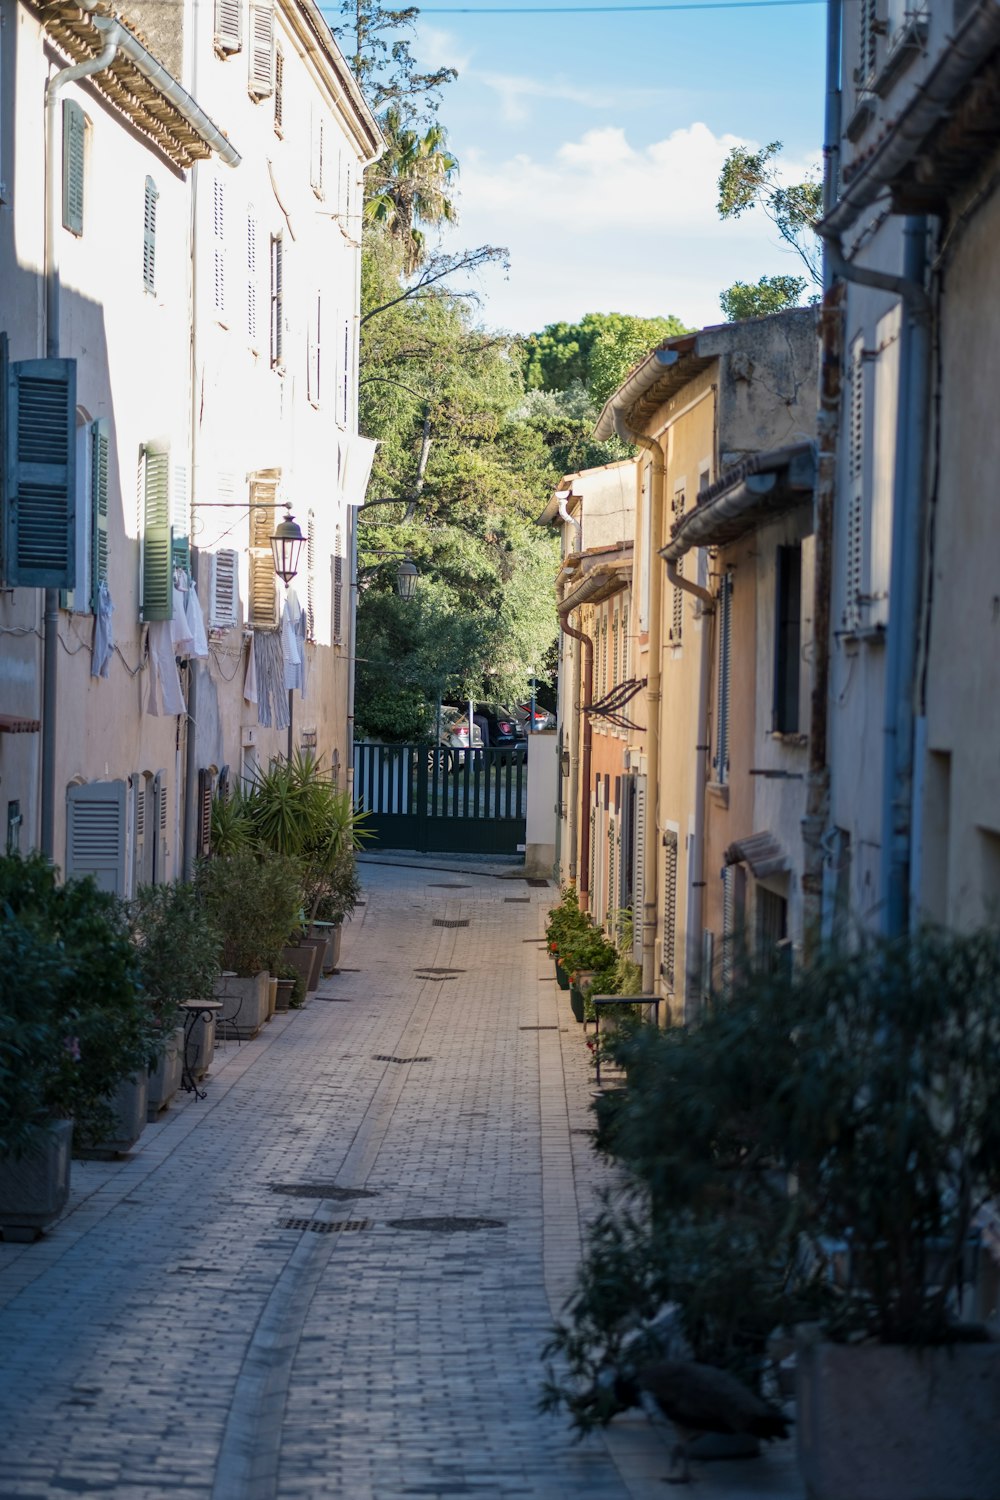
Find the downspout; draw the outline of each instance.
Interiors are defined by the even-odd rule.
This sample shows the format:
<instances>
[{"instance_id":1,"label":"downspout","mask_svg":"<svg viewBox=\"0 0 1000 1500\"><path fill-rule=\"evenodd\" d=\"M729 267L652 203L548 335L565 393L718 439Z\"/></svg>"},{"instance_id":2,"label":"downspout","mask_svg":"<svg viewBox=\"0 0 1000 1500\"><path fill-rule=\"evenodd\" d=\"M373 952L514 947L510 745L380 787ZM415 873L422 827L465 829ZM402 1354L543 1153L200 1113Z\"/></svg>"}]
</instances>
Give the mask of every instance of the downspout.
<instances>
[{"instance_id":1,"label":"downspout","mask_svg":"<svg viewBox=\"0 0 1000 1500\"><path fill-rule=\"evenodd\" d=\"M657 441L631 428L620 409L614 408L615 433L624 441L640 447L650 454L650 543L649 636L651 647L647 672L647 776L643 905L641 939L643 993L654 993L656 985L655 943L658 913L659 837L659 755L661 692L662 616L662 569L654 564L662 529L665 465L663 450ZM676 363L676 355L672 357L663 363Z\"/></svg>"},{"instance_id":2,"label":"downspout","mask_svg":"<svg viewBox=\"0 0 1000 1500\"><path fill-rule=\"evenodd\" d=\"M708 710L712 652L708 620L716 611L716 599L712 592L677 572L676 562L668 560L666 569L668 582L695 597L702 604L695 755L694 816L689 864L689 894L685 946L685 981L684 1022L697 1021L700 1011L702 976L702 939L705 883L704 866L706 799L710 745L708 727Z\"/></svg>"},{"instance_id":3,"label":"downspout","mask_svg":"<svg viewBox=\"0 0 1000 1500\"><path fill-rule=\"evenodd\" d=\"M102 71L111 65L117 54L121 28L111 21L106 28L107 45L98 56L62 69L47 80L45 96L45 138L46 184L44 230L45 326L45 354L50 359L59 358L60 336L60 290L58 232L62 175L61 168L61 135L58 130L57 111L60 93L67 84ZM40 849L49 862L54 862L55 796L55 768L57 733L57 699L59 592L57 588L45 588L43 596L42 648L42 699L40 801Z\"/></svg>"},{"instance_id":4,"label":"downspout","mask_svg":"<svg viewBox=\"0 0 1000 1500\"><path fill-rule=\"evenodd\" d=\"M577 842L579 847L578 883L577 887L580 910L589 911L590 836L590 815L581 816L582 806L575 797L581 783L586 790L588 801L590 794L592 747L592 727L590 714L583 714L582 749L579 781L574 788L571 778L571 830L579 823L578 841L571 838L571 865ZM581 643L582 677L578 679L580 688L580 706L592 702L594 643L586 633L570 625L569 618L572 608L559 607L559 620L561 631Z\"/></svg>"},{"instance_id":5,"label":"downspout","mask_svg":"<svg viewBox=\"0 0 1000 1500\"><path fill-rule=\"evenodd\" d=\"M198 583L200 571L200 549L194 545L194 510L199 447L198 346L198 257L197 216L199 173L196 167L191 174L190 219L190 278L189 282L190 312L190 474L191 538L190 557L193 581ZM199 815L198 800L198 707L200 663L192 655L188 662L188 691L186 727L183 851L183 879L190 883L195 877ZM197 89L197 63L200 50L195 37L189 51L188 64L192 90ZM207 599L198 601L206 608Z\"/></svg>"}]
</instances>

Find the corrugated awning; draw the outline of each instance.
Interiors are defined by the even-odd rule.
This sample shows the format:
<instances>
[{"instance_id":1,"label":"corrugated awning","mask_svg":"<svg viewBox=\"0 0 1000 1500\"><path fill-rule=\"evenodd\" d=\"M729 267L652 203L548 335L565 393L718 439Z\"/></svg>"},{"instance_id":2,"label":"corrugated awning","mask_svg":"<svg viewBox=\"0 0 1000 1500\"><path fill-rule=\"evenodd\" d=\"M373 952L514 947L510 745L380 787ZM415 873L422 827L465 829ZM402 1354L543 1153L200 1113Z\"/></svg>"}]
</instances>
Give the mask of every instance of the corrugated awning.
<instances>
[{"instance_id":1,"label":"corrugated awning","mask_svg":"<svg viewBox=\"0 0 1000 1500\"><path fill-rule=\"evenodd\" d=\"M816 461L814 443L806 442L754 455L699 493L695 507L686 513L673 528L670 542L659 553L666 561L675 562L693 547L726 545L751 530L810 500L815 487Z\"/></svg>"},{"instance_id":2,"label":"corrugated awning","mask_svg":"<svg viewBox=\"0 0 1000 1500\"><path fill-rule=\"evenodd\" d=\"M787 872L789 868L789 861L781 845L771 832L766 830L733 842L725 851L724 859L727 866L743 863L747 865L755 879L762 879Z\"/></svg>"},{"instance_id":3,"label":"corrugated awning","mask_svg":"<svg viewBox=\"0 0 1000 1500\"><path fill-rule=\"evenodd\" d=\"M31 733L40 731L40 720L0 713L0 733Z\"/></svg>"}]
</instances>

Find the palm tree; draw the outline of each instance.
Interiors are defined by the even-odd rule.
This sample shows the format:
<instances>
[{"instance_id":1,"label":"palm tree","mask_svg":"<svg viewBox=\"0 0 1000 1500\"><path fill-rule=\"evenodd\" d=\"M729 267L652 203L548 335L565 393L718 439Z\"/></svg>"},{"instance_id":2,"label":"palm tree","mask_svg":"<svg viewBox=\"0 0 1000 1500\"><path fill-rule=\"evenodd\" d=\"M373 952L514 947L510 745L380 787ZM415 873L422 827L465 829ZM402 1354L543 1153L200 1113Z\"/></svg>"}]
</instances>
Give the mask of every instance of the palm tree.
<instances>
[{"instance_id":1,"label":"palm tree","mask_svg":"<svg viewBox=\"0 0 1000 1500\"><path fill-rule=\"evenodd\" d=\"M410 275L420 266L425 254L425 238L419 226L454 222L456 216L455 207L447 192L458 169L458 161L446 148L446 133L440 125L431 125L424 135L404 125L399 107L389 106L380 124L386 141L386 151L369 170L366 181L365 222L381 225L402 250L405 274Z\"/></svg>"}]
</instances>

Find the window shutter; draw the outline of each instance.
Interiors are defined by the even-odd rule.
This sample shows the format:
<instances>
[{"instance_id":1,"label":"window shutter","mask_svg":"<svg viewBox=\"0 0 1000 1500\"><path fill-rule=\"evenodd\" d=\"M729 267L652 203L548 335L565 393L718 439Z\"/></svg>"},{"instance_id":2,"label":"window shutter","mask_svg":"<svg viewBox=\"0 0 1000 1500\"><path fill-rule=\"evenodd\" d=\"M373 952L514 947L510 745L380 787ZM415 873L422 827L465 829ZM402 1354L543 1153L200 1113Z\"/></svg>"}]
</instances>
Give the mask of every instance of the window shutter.
<instances>
[{"instance_id":1,"label":"window shutter","mask_svg":"<svg viewBox=\"0 0 1000 1500\"><path fill-rule=\"evenodd\" d=\"M76 585L76 360L34 360L7 364L5 341L0 360L4 377L6 443L3 512L4 576L8 586L71 589Z\"/></svg>"},{"instance_id":2,"label":"window shutter","mask_svg":"<svg viewBox=\"0 0 1000 1500\"><path fill-rule=\"evenodd\" d=\"M334 642L340 644L343 638L343 535L341 526L338 524L335 531L333 570L333 620Z\"/></svg>"},{"instance_id":3,"label":"window shutter","mask_svg":"<svg viewBox=\"0 0 1000 1500\"><path fill-rule=\"evenodd\" d=\"M307 521L307 542L306 546L307 558L306 623L307 640L315 642L316 636L315 579L316 571L316 532L315 511L309 510Z\"/></svg>"},{"instance_id":4,"label":"window shutter","mask_svg":"<svg viewBox=\"0 0 1000 1500\"><path fill-rule=\"evenodd\" d=\"M324 121L318 109L314 109L312 119L310 167L310 184L316 196L322 199L324 194Z\"/></svg>"},{"instance_id":5,"label":"window shutter","mask_svg":"<svg viewBox=\"0 0 1000 1500\"><path fill-rule=\"evenodd\" d=\"M682 645L684 598L683 590L675 584L672 589L672 611L669 638L674 646ZM672 514L673 526L677 525L683 516L685 505L685 491L680 487L674 494L672 502ZM676 571L679 577L683 572L683 558L678 558L675 564Z\"/></svg>"},{"instance_id":6,"label":"window shutter","mask_svg":"<svg viewBox=\"0 0 1000 1500\"><path fill-rule=\"evenodd\" d=\"M172 472L171 498L172 502L172 536L171 551L172 567L190 575L191 570L189 526L188 472L186 466L174 464Z\"/></svg>"},{"instance_id":7,"label":"window shutter","mask_svg":"<svg viewBox=\"0 0 1000 1500\"><path fill-rule=\"evenodd\" d=\"M137 772L131 776L133 802L132 895L140 885L148 883L149 877L145 859L146 801L147 780L144 776Z\"/></svg>"},{"instance_id":8,"label":"window shutter","mask_svg":"<svg viewBox=\"0 0 1000 1500\"><path fill-rule=\"evenodd\" d=\"M66 878L93 877L99 888L119 896L124 895L125 805L126 788L124 780L70 786L67 790Z\"/></svg>"},{"instance_id":9,"label":"window shutter","mask_svg":"<svg viewBox=\"0 0 1000 1500\"><path fill-rule=\"evenodd\" d=\"M613 644L612 655L612 688L617 687L621 681L620 668L620 626L619 611L615 607L612 623L612 640Z\"/></svg>"},{"instance_id":10,"label":"window shutter","mask_svg":"<svg viewBox=\"0 0 1000 1500\"><path fill-rule=\"evenodd\" d=\"M198 775L198 809L197 854L198 858L205 858L209 856L211 848L211 818L213 797L214 773L209 769L200 769Z\"/></svg>"},{"instance_id":11,"label":"window shutter","mask_svg":"<svg viewBox=\"0 0 1000 1500\"><path fill-rule=\"evenodd\" d=\"M617 904L616 883L617 878L616 855L616 823L614 818L610 818L608 822L608 873L606 903L606 924L610 931L614 932L617 919Z\"/></svg>"},{"instance_id":12,"label":"window shutter","mask_svg":"<svg viewBox=\"0 0 1000 1500\"><path fill-rule=\"evenodd\" d=\"M108 578L108 495L109 473L109 424L104 418L91 423L91 503L92 507L90 605L92 611L97 613L100 584Z\"/></svg>"},{"instance_id":13,"label":"window shutter","mask_svg":"<svg viewBox=\"0 0 1000 1500\"><path fill-rule=\"evenodd\" d=\"M238 52L242 45L242 0L215 0L214 12L215 46L219 52L227 54Z\"/></svg>"},{"instance_id":14,"label":"window shutter","mask_svg":"<svg viewBox=\"0 0 1000 1500\"><path fill-rule=\"evenodd\" d=\"M318 293L315 300L315 310L309 333L307 372L308 399L317 407L320 403L321 379L321 297Z\"/></svg>"},{"instance_id":15,"label":"window shutter","mask_svg":"<svg viewBox=\"0 0 1000 1500\"><path fill-rule=\"evenodd\" d=\"M226 299L226 246L225 223L225 185L217 176L213 181L213 303L215 311L221 316L225 315Z\"/></svg>"},{"instance_id":16,"label":"window shutter","mask_svg":"<svg viewBox=\"0 0 1000 1500\"><path fill-rule=\"evenodd\" d=\"M674 830L664 832L663 915L661 973L670 994L675 993L676 925L677 905L678 851L678 836Z\"/></svg>"},{"instance_id":17,"label":"window shutter","mask_svg":"<svg viewBox=\"0 0 1000 1500\"><path fill-rule=\"evenodd\" d=\"M776 547L775 610L775 644L772 701L772 731L778 733L796 733L799 728L799 698L801 655L801 544Z\"/></svg>"},{"instance_id":18,"label":"window shutter","mask_svg":"<svg viewBox=\"0 0 1000 1500\"><path fill-rule=\"evenodd\" d=\"M865 83L875 71L877 56L877 41L879 26L879 20L877 12L877 0L861 0L858 8L859 18L859 65L855 80L859 83Z\"/></svg>"},{"instance_id":19,"label":"window shutter","mask_svg":"<svg viewBox=\"0 0 1000 1500\"><path fill-rule=\"evenodd\" d=\"M144 456L144 517L141 547L141 618L144 622L171 620L173 611L172 574L172 541L169 455L165 452L155 452L147 449Z\"/></svg>"},{"instance_id":20,"label":"window shutter","mask_svg":"<svg viewBox=\"0 0 1000 1500\"><path fill-rule=\"evenodd\" d=\"M152 178L147 176L145 180L144 209L143 272L143 284L145 289L151 293L155 292L156 226L158 192Z\"/></svg>"},{"instance_id":21,"label":"window shutter","mask_svg":"<svg viewBox=\"0 0 1000 1500\"><path fill-rule=\"evenodd\" d=\"M223 549L211 555L209 619L210 626L214 628L229 628L238 625L238 553L232 549Z\"/></svg>"},{"instance_id":22,"label":"window shutter","mask_svg":"<svg viewBox=\"0 0 1000 1500\"><path fill-rule=\"evenodd\" d=\"M281 235L271 236L270 322L270 357L272 367L280 367L283 359L283 241Z\"/></svg>"},{"instance_id":23,"label":"window shutter","mask_svg":"<svg viewBox=\"0 0 1000 1500\"><path fill-rule=\"evenodd\" d=\"M642 945L645 892L645 856L647 777L640 775L635 778L634 814L632 827L633 837L633 961L642 963Z\"/></svg>"},{"instance_id":24,"label":"window shutter","mask_svg":"<svg viewBox=\"0 0 1000 1500\"><path fill-rule=\"evenodd\" d=\"M273 91L273 60L274 56L273 33L273 7L269 0L261 0L261 3L251 3L250 10L251 33L250 54L249 90L254 97L260 99L271 95Z\"/></svg>"},{"instance_id":25,"label":"window shutter","mask_svg":"<svg viewBox=\"0 0 1000 1500\"><path fill-rule=\"evenodd\" d=\"M282 50L276 46L274 57L274 130L280 137L283 133L283 90L284 56Z\"/></svg>"},{"instance_id":26,"label":"window shutter","mask_svg":"<svg viewBox=\"0 0 1000 1500\"><path fill-rule=\"evenodd\" d=\"M166 865L167 817L167 796L166 773L160 770L153 780L154 823L151 831L153 837L152 882L159 884L164 882Z\"/></svg>"},{"instance_id":27,"label":"window shutter","mask_svg":"<svg viewBox=\"0 0 1000 1500\"><path fill-rule=\"evenodd\" d=\"M257 224L251 204L247 219L247 240L246 244L247 264L247 333L252 346L256 346L258 330L257 315L257 257L256 252Z\"/></svg>"},{"instance_id":28,"label":"window shutter","mask_svg":"<svg viewBox=\"0 0 1000 1500\"><path fill-rule=\"evenodd\" d=\"M64 227L78 237L83 233L84 191L84 154L86 121L84 113L79 104L71 100L65 100L63 104L62 204L62 222Z\"/></svg>"},{"instance_id":29,"label":"window shutter","mask_svg":"<svg viewBox=\"0 0 1000 1500\"><path fill-rule=\"evenodd\" d=\"M630 651L629 628L629 607L626 603L622 608L621 623L621 663L622 681L630 681Z\"/></svg>"},{"instance_id":30,"label":"window shutter","mask_svg":"<svg viewBox=\"0 0 1000 1500\"><path fill-rule=\"evenodd\" d=\"M278 618L276 577L270 539L275 520L273 505L276 496L278 476L275 472L272 477L253 479L251 486L250 538L250 584L249 623L256 628L272 629L277 626Z\"/></svg>"},{"instance_id":31,"label":"window shutter","mask_svg":"<svg viewBox=\"0 0 1000 1500\"><path fill-rule=\"evenodd\" d=\"M719 592L718 615L719 646L718 653L717 709L716 755L714 763L717 783L722 784L728 781L729 758L728 721L730 690L731 632L731 607L732 577L727 572L722 579Z\"/></svg>"},{"instance_id":32,"label":"window shutter","mask_svg":"<svg viewBox=\"0 0 1000 1500\"><path fill-rule=\"evenodd\" d=\"M341 421L346 427L348 419L349 364L350 348L350 326L346 318L343 325L343 359L341 389Z\"/></svg>"}]
</instances>

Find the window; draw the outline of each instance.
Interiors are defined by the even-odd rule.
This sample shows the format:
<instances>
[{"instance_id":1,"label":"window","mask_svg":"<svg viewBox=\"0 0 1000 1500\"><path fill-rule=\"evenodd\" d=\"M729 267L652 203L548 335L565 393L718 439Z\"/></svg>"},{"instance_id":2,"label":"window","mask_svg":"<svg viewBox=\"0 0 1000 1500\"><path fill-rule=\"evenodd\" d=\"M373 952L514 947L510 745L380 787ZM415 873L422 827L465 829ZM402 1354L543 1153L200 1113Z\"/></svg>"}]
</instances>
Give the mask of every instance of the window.
<instances>
[{"instance_id":1,"label":"window","mask_svg":"<svg viewBox=\"0 0 1000 1500\"><path fill-rule=\"evenodd\" d=\"M257 225L252 204L250 204L246 224L246 250L247 326L247 335L252 348L256 348L258 335L257 298Z\"/></svg>"},{"instance_id":2,"label":"window","mask_svg":"<svg viewBox=\"0 0 1000 1500\"><path fill-rule=\"evenodd\" d=\"M716 784L727 784L729 777L729 715L731 659L731 614L732 574L726 573L722 578L718 596L717 613L718 627L716 750L713 764Z\"/></svg>"},{"instance_id":3,"label":"window","mask_svg":"<svg viewBox=\"0 0 1000 1500\"><path fill-rule=\"evenodd\" d=\"M776 552L775 645L772 708L772 731L776 733L797 733L799 729L801 634L801 574L802 552L800 543L789 546L778 546Z\"/></svg>"},{"instance_id":4,"label":"window","mask_svg":"<svg viewBox=\"0 0 1000 1500\"><path fill-rule=\"evenodd\" d=\"M238 553L232 549L221 549L211 555L209 594L209 624L211 628L222 629L234 627L239 623L238 600Z\"/></svg>"},{"instance_id":5,"label":"window","mask_svg":"<svg viewBox=\"0 0 1000 1500\"><path fill-rule=\"evenodd\" d=\"M281 235L271 236L270 322L270 359L272 368L281 369L283 360L283 240Z\"/></svg>"},{"instance_id":6,"label":"window","mask_svg":"<svg viewBox=\"0 0 1000 1500\"><path fill-rule=\"evenodd\" d=\"M783 896L758 885L756 889L756 941L758 961L771 972L776 972L783 961L787 961L791 955L791 946L788 942L788 902Z\"/></svg>"},{"instance_id":7,"label":"window","mask_svg":"<svg viewBox=\"0 0 1000 1500\"><path fill-rule=\"evenodd\" d=\"M278 622L276 575L270 540L275 520L275 505L279 472L272 470L254 475L251 480L250 499L250 581L249 622L254 628L274 629Z\"/></svg>"},{"instance_id":8,"label":"window","mask_svg":"<svg viewBox=\"0 0 1000 1500\"><path fill-rule=\"evenodd\" d=\"M214 9L214 42L216 51L224 56L239 52L242 46L242 27L243 11L242 0L215 0Z\"/></svg>"},{"instance_id":9,"label":"window","mask_svg":"<svg viewBox=\"0 0 1000 1500\"><path fill-rule=\"evenodd\" d=\"M335 533L333 580L333 626L335 643L341 643L343 638L343 536L341 527L338 523Z\"/></svg>"},{"instance_id":10,"label":"window","mask_svg":"<svg viewBox=\"0 0 1000 1500\"><path fill-rule=\"evenodd\" d=\"M221 318L225 316L226 300L226 245L225 222L225 186L217 176L213 181L213 303L215 311Z\"/></svg>"},{"instance_id":11,"label":"window","mask_svg":"<svg viewBox=\"0 0 1000 1500\"><path fill-rule=\"evenodd\" d=\"M173 535L171 521L170 463L168 452L146 448L142 456L143 523L140 558L141 575L140 594L140 618L145 622L171 620L173 612L173 588L172 567Z\"/></svg>"},{"instance_id":12,"label":"window","mask_svg":"<svg viewBox=\"0 0 1000 1500\"><path fill-rule=\"evenodd\" d=\"M21 845L21 831L23 823L20 800L8 800L7 807L6 834L6 852L7 856L19 853Z\"/></svg>"},{"instance_id":13,"label":"window","mask_svg":"<svg viewBox=\"0 0 1000 1500\"><path fill-rule=\"evenodd\" d=\"M280 47L276 47L274 57L274 130L279 137L283 135L283 112L284 54Z\"/></svg>"},{"instance_id":14,"label":"window","mask_svg":"<svg viewBox=\"0 0 1000 1500\"><path fill-rule=\"evenodd\" d=\"M6 404L4 468L6 481L0 494L4 583L13 587L72 589L76 584L76 360L47 359L8 363L6 336L0 336L0 397Z\"/></svg>"},{"instance_id":15,"label":"window","mask_svg":"<svg viewBox=\"0 0 1000 1500\"><path fill-rule=\"evenodd\" d=\"M314 510L310 509L307 519L306 545L307 565L306 626L306 637L308 641L316 641L316 609L315 594L316 572L316 523Z\"/></svg>"},{"instance_id":16,"label":"window","mask_svg":"<svg viewBox=\"0 0 1000 1500\"><path fill-rule=\"evenodd\" d=\"M314 110L312 121L311 156L310 161L310 184L317 198L322 199L324 195L324 169L325 123L321 114Z\"/></svg>"},{"instance_id":17,"label":"window","mask_svg":"<svg viewBox=\"0 0 1000 1500\"><path fill-rule=\"evenodd\" d=\"M273 6L269 0L257 0L250 7L250 20L249 91L254 98L262 99L271 95L274 89L273 74L274 57Z\"/></svg>"},{"instance_id":18,"label":"window","mask_svg":"<svg viewBox=\"0 0 1000 1500\"><path fill-rule=\"evenodd\" d=\"M171 523L172 527L171 550L172 568L191 575L190 542L190 511L188 491L188 471L186 466L174 463L171 467Z\"/></svg>"},{"instance_id":19,"label":"window","mask_svg":"<svg viewBox=\"0 0 1000 1500\"><path fill-rule=\"evenodd\" d=\"M318 292L315 298L313 315L310 319L307 350L307 392L309 401L315 406L319 407L321 391L321 342L322 312L321 297Z\"/></svg>"},{"instance_id":20,"label":"window","mask_svg":"<svg viewBox=\"0 0 1000 1500\"><path fill-rule=\"evenodd\" d=\"M675 584L672 589L672 606L671 625L669 631L669 640L674 647L682 644L684 598L683 590ZM672 522L675 527L684 515L685 501L685 487L682 483L675 491L672 502ZM674 568L679 576L683 570L683 558L677 558Z\"/></svg>"},{"instance_id":21,"label":"window","mask_svg":"<svg viewBox=\"0 0 1000 1500\"><path fill-rule=\"evenodd\" d=\"M855 76L856 82L860 85L868 83L875 71L877 56L877 42L880 24L877 12L877 0L859 0L858 9L858 64Z\"/></svg>"},{"instance_id":22,"label":"window","mask_svg":"<svg viewBox=\"0 0 1000 1500\"><path fill-rule=\"evenodd\" d=\"M144 198L143 245L143 286L146 291L154 293L156 289L156 237L158 192L152 178L147 176L145 180Z\"/></svg>"},{"instance_id":23,"label":"window","mask_svg":"<svg viewBox=\"0 0 1000 1500\"><path fill-rule=\"evenodd\" d=\"M63 104L62 193L62 222L64 227L76 236L83 234L86 118L79 104L71 100L65 100Z\"/></svg>"},{"instance_id":24,"label":"window","mask_svg":"<svg viewBox=\"0 0 1000 1500\"><path fill-rule=\"evenodd\" d=\"M124 780L70 785L67 789L67 819L65 872L67 879L91 875L100 889L122 897L125 893L126 786Z\"/></svg>"},{"instance_id":25,"label":"window","mask_svg":"<svg viewBox=\"0 0 1000 1500\"><path fill-rule=\"evenodd\" d=\"M634 778L634 789L632 805L632 890L633 930L633 961L642 963L645 890L645 859L647 776L637 774Z\"/></svg>"},{"instance_id":26,"label":"window","mask_svg":"<svg viewBox=\"0 0 1000 1500\"><path fill-rule=\"evenodd\" d=\"M162 771L155 774L150 772L136 773L131 777L133 796L132 883L133 892L142 885L163 883L166 875L167 807L166 773Z\"/></svg>"},{"instance_id":27,"label":"window","mask_svg":"<svg viewBox=\"0 0 1000 1500\"><path fill-rule=\"evenodd\" d=\"M669 994L674 994L676 986L675 972L676 954L678 853L678 832L669 828L663 835L664 858L663 875L663 887L661 973Z\"/></svg>"}]
</instances>

